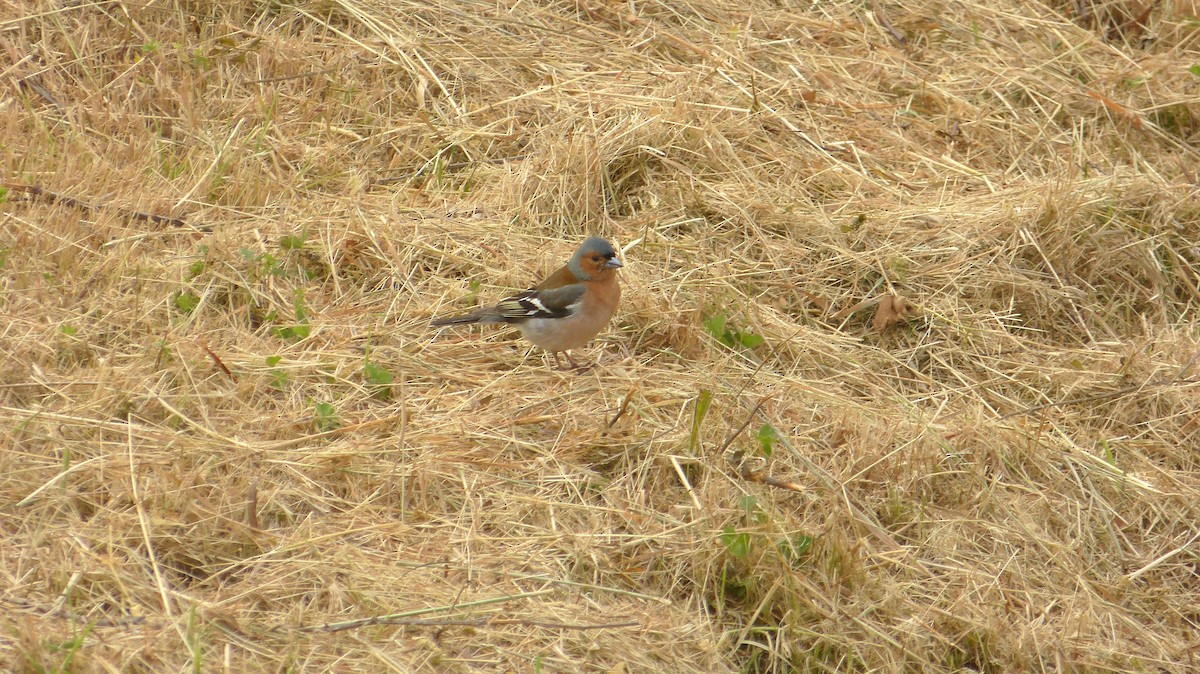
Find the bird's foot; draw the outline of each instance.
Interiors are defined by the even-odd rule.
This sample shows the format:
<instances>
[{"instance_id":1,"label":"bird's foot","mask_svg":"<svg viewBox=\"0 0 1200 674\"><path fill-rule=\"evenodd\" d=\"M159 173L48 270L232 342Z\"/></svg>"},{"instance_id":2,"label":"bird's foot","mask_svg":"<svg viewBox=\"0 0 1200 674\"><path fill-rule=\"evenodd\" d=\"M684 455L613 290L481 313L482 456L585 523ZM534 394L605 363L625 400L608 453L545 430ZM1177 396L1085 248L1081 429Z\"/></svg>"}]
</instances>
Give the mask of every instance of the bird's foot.
<instances>
[{"instance_id":1,"label":"bird's foot","mask_svg":"<svg viewBox=\"0 0 1200 674\"><path fill-rule=\"evenodd\" d=\"M582 365L573 360L569 352L562 352L570 365L565 367L560 362L558 352L554 352L554 358L559 370L566 371L572 371L583 372L591 369L592 365Z\"/></svg>"}]
</instances>

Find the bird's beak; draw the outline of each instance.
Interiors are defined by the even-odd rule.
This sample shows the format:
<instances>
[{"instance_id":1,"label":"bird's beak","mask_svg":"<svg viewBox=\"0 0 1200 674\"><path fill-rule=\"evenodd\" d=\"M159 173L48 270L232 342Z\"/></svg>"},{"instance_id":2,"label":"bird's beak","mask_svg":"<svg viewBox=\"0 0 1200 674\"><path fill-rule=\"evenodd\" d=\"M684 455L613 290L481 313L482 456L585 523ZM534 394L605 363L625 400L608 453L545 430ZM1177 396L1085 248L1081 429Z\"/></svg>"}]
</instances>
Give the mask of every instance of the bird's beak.
<instances>
[{"instance_id":1,"label":"bird's beak","mask_svg":"<svg viewBox=\"0 0 1200 674\"><path fill-rule=\"evenodd\" d=\"M624 266L622 262L618 258L614 257L606 261L602 266L609 269L615 269L620 268Z\"/></svg>"}]
</instances>

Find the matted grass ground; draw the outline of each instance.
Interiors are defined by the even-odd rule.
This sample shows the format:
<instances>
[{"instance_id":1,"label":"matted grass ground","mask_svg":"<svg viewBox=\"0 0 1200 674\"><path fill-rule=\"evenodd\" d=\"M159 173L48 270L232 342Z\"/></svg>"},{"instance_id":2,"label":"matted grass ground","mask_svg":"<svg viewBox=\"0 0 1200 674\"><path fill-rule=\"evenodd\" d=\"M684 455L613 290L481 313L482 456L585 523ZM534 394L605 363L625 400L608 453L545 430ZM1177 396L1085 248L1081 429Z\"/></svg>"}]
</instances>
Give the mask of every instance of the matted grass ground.
<instances>
[{"instance_id":1,"label":"matted grass ground","mask_svg":"<svg viewBox=\"0 0 1200 674\"><path fill-rule=\"evenodd\" d=\"M1200 200L1200 31L1194 3L939 2L577 1L54 2L0 0L0 22L0 440L0 668L15 672L555 671L560 672L1195 672L1200 658ZM530 285L594 232L623 249L625 301L611 328L577 358L598 363L586 373L560 373L509 331L429 330L428 319ZM879 311L897 296L916 311Z\"/></svg>"}]
</instances>

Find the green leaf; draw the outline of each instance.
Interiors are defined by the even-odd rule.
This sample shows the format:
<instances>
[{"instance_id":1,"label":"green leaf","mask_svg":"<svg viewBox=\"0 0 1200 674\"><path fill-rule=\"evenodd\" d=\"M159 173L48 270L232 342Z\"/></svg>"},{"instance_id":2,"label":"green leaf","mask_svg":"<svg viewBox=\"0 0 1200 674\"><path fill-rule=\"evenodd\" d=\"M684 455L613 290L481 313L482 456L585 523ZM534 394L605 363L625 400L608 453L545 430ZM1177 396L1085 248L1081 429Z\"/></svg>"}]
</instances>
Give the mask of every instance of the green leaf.
<instances>
[{"instance_id":1,"label":"green leaf","mask_svg":"<svg viewBox=\"0 0 1200 674\"><path fill-rule=\"evenodd\" d=\"M78 332L76 327L68 324L64 324L60 326L60 332L65 335L70 336L75 336Z\"/></svg>"},{"instance_id":2,"label":"green leaf","mask_svg":"<svg viewBox=\"0 0 1200 674\"><path fill-rule=\"evenodd\" d=\"M197 295L189 290L178 291L174 299L174 304L177 309L186 314L192 312L198 305L201 299Z\"/></svg>"},{"instance_id":3,"label":"green leaf","mask_svg":"<svg viewBox=\"0 0 1200 674\"><path fill-rule=\"evenodd\" d=\"M71 666L74 658L90 635L97 621L93 621L85 626L83 630L68 640L57 642L47 641L47 650L54 653L62 652L64 656L59 665L51 670L57 672L76 671Z\"/></svg>"},{"instance_id":4,"label":"green leaf","mask_svg":"<svg viewBox=\"0 0 1200 674\"><path fill-rule=\"evenodd\" d=\"M306 229L298 235L286 235L281 238L279 244L281 249L288 250L299 250L304 248L308 234Z\"/></svg>"},{"instance_id":5,"label":"green leaf","mask_svg":"<svg viewBox=\"0 0 1200 674\"><path fill-rule=\"evenodd\" d=\"M308 337L311 332L311 326L306 323L301 323L292 325L279 327L275 328L276 335L285 339L290 339L298 341Z\"/></svg>"},{"instance_id":6,"label":"green leaf","mask_svg":"<svg viewBox=\"0 0 1200 674\"><path fill-rule=\"evenodd\" d=\"M333 405L325 402L316 402L314 405L314 422L319 431L324 432L330 431L340 427L341 423L339 418Z\"/></svg>"},{"instance_id":7,"label":"green leaf","mask_svg":"<svg viewBox=\"0 0 1200 674\"><path fill-rule=\"evenodd\" d=\"M264 253L261 258L261 263L262 271L273 276L278 277L284 276L284 270L281 262L272 253Z\"/></svg>"},{"instance_id":8,"label":"green leaf","mask_svg":"<svg viewBox=\"0 0 1200 674\"><path fill-rule=\"evenodd\" d=\"M751 333L744 333L738 332L737 335L738 341L745 347L751 349L760 345L764 342L764 338L760 335Z\"/></svg>"},{"instance_id":9,"label":"green leaf","mask_svg":"<svg viewBox=\"0 0 1200 674\"><path fill-rule=\"evenodd\" d=\"M716 314L704 321L704 325L712 335L720 339L724 334L725 332L727 317L721 314Z\"/></svg>"},{"instance_id":10,"label":"green leaf","mask_svg":"<svg viewBox=\"0 0 1200 674\"><path fill-rule=\"evenodd\" d=\"M757 508L757 498L752 495L744 495L739 500L739 507L745 516L749 517L754 513Z\"/></svg>"},{"instance_id":11,"label":"green leaf","mask_svg":"<svg viewBox=\"0 0 1200 674\"><path fill-rule=\"evenodd\" d=\"M375 387L374 396L381 399L386 400L390 397L391 391L390 386L393 382L394 376L385 368L369 361L364 362L364 377L369 384Z\"/></svg>"},{"instance_id":12,"label":"green leaf","mask_svg":"<svg viewBox=\"0 0 1200 674\"><path fill-rule=\"evenodd\" d=\"M270 372L270 385L271 387L281 391L285 390L290 380L290 374L285 370L279 369L275 369Z\"/></svg>"},{"instance_id":13,"label":"green leaf","mask_svg":"<svg viewBox=\"0 0 1200 674\"><path fill-rule=\"evenodd\" d=\"M742 332L733 328L729 325L727 316L718 312L705 320L703 324L707 331L720 342L726 346L733 347L736 343L748 348L753 348L762 344L766 340L760 335L747 332Z\"/></svg>"},{"instance_id":14,"label":"green leaf","mask_svg":"<svg viewBox=\"0 0 1200 674\"><path fill-rule=\"evenodd\" d=\"M727 328L727 317L722 314L716 314L704 321L705 328L719 341L727 346L733 346L734 340L734 336Z\"/></svg>"},{"instance_id":15,"label":"green leaf","mask_svg":"<svg viewBox=\"0 0 1200 674\"><path fill-rule=\"evenodd\" d=\"M1109 442L1105 439L1101 439L1100 443L1103 453L1103 457L1106 462L1113 467L1117 467L1117 463L1116 456Z\"/></svg>"},{"instance_id":16,"label":"green leaf","mask_svg":"<svg viewBox=\"0 0 1200 674\"><path fill-rule=\"evenodd\" d=\"M307 314L303 304L303 298L304 296L303 289L296 289L294 295L293 302L295 317L298 322L306 322Z\"/></svg>"},{"instance_id":17,"label":"green leaf","mask_svg":"<svg viewBox=\"0 0 1200 674\"><path fill-rule=\"evenodd\" d=\"M772 457L774 444L779 438L778 431L770 424L764 424L759 430L756 437L760 445L760 453L764 456L768 458Z\"/></svg>"},{"instance_id":18,"label":"green leaf","mask_svg":"<svg viewBox=\"0 0 1200 674\"><path fill-rule=\"evenodd\" d=\"M191 61L191 65L196 68L202 70L206 70L210 68L211 62L209 58L203 54L201 50L197 49L192 51Z\"/></svg>"},{"instance_id":19,"label":"green leaf","mask_svg":"<svg viewBox=\"0 0 1200 674\"><path fill-rule=\"evenodd\" d=\"M1188 70L1193 76L1200 78L1200 63L1191 65Z\"/></svg>"},{"instance_id":20,"label":"green leaf","mask_svg":"<svg viewBox=\"0 0 1200 674\"><path fill-rule=\"evenodd\" d=\"M272 369L269 374L269 385L273 388L281 391L285 390L290 379L288 371L281 369ZM266 365L273 368L281 362L283 357L280 355L272 355L265 358Z\"/></svg>"},{"instance_id":21,"label":"green leaf","mask_svg":"<svg viewBox=\"0 0 1200 674\"><path fill-rule=\"evenodd\" d=\"M158 354L157 359L161 361L168 360L172 357L172 352L166 340L160 339L155 342L154 346L158 348Z\"/></svg>"},{"instance_id":22,"label":"green leaf","mask_svg":"<svg viewBox=\"0 0 1200 674\"><path fill-rule=\"evenodd\" d=\"M197 260L188 266L188 279L191 280L203 272L206 266L205 260Z\"/></svg>"},{"instance_id":23,"label":"green leaf","mask_svg":"<svg viewBox=\"0 0 1200 674\"><path fill-rule=\"evenodd\" d=\"M743 558L748 554L750 545L750 537L748 533L742 532L738 533L732 525L726 525L719 537L721 542L726 548L730 555L739 558Z\"/></svg>"},{"instance_id":24,"label":"green leaf","mask_svg":"<svg viewBox=\"0 0 1200 674\"><path fill-rule=\"evenodd\" d=\"M694 404L693 417L688 446L691 454L696 454L700 443L699 437L702 424L711 404L713 394L710 390L702 389L699 394Z\"/></svg>"},{"instance_id":25,"label":"green leaf","mask_svg":"<svg viewBox=\"0 0 1200 674\"><path fill-rule=\"evenodd\" d=\"M369 384L383 386L392 384L394 377L387 369L374 363L366 362L364 365L364 376Z\"/></svg>"},{"instance_id":26,"label":"green leaf","mask_svg":"<svg viewBox=\"0 0 1200 674\"><path fill-rule=\"evenodd\" d=\"M303 289L296 289L294 293L293 304L296 323L291 325L277 327L275 331L277 335L283 338L290 339L301 340L308 337L311 332L311 327L307 319L308 316L303 304Z\"/></svg>"},{"instance_id":27,"label":"green leaf","mask_svg":"<svg viewBox=\"0 0 1200 674\"><path fill-rule=\"evenodd\" d=\"M804 534L800 534L790 539L784 539L779 542L778 547L782 555L789 563L796 564L809 553L814 542L814 538Z\"/></svg>"}]
</instances>

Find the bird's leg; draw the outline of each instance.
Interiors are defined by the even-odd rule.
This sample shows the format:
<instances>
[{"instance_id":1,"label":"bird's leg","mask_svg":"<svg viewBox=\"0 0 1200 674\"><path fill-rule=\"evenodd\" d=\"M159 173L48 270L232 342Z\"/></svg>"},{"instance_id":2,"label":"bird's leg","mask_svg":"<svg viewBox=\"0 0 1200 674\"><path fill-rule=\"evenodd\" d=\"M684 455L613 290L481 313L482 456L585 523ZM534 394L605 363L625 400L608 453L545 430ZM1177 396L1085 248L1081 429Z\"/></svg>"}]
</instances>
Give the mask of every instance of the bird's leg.
<instances>
[{"instance_id":1,"label":"bird's leg","mask_svg":"<svg viewBox=\"0 0 1200 674\"><path fill-rule=\"evenodd\" d=\"M559 358L559 352L555 351L553 354L557 368L561 371L588 370L590 366L580 364L573 360L573 359L568 351L561 352L566 358L569 364L568 366L564 367Z\"/></svg>"},{"instance_id":2,"label":"bird's leg","mask_svg":"<svg viewBox=\"0 0 1200 674\"><path fill-rule=\"evenodd\" d=\"M573 360L569 352L564 352L564 354L571 365L570 369L580 371L584 371L588 370L593 366L589 365L582 365Z\"/></svg>"}]
</instances>

